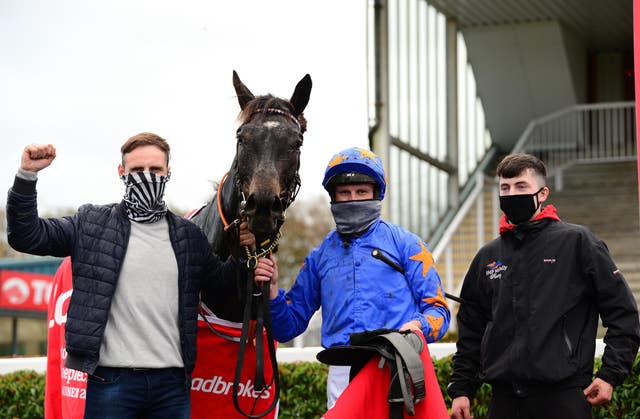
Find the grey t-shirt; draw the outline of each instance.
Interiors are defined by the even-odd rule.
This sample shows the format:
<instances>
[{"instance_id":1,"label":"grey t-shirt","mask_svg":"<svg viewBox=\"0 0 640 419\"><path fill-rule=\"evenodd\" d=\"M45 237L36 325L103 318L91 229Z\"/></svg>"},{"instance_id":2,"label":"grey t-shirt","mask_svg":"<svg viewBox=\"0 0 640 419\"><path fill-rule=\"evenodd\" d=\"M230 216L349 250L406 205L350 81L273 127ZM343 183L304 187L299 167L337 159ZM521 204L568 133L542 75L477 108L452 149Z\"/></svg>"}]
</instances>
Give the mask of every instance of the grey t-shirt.
<instances>
[{"instance_id":1,"label":"grey t-shirt","mask_svg":"<svg viewBox=\"0 0 640 419\"><path fill-rule=\"evenodd\" d=\"M99 365L113 367L158 368L183 367L178 322L178 271L176 259L170 240L167 219L164 217L154 223L143 223L131 222L131 233L126 253L111 306L101 347Z\"/></svg>"}]
</instances>

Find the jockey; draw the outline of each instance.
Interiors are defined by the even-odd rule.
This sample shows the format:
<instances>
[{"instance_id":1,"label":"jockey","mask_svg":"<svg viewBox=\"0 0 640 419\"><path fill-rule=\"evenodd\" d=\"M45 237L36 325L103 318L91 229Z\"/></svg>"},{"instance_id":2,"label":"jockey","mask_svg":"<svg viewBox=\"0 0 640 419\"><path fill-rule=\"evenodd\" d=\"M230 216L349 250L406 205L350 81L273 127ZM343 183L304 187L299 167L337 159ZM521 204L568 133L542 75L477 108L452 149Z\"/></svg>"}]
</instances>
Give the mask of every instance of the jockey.
<instances>
[{"instance_id":1,"label":"jockey","mask_svg":"<svg viewBox=\"0 0 640 419\"><path fill-rule=\"evenodd\" d=\"M322 308L322 346L327 348L339 345L349 345L349 334L382 328L405 330L420 330L428 342L434 342L445 334L449 325L450 313L444 298L444 291L431 254L425 243L416 235L379 217L386 189L386 178L382 162L373 152L360 148L349 148L335 155L328 164L323 183L331 199L331 209L336 226L306 258L293 286L288 292L278 288L276 269L270 287L270 304L274 338L283 343L304 332L315 311ZM327 395L329 409L349 382L349 367L331 366L329 372ZM404 275L385 263L371 256L375 248L404 269Z\"/></svg>"}]
</instances>

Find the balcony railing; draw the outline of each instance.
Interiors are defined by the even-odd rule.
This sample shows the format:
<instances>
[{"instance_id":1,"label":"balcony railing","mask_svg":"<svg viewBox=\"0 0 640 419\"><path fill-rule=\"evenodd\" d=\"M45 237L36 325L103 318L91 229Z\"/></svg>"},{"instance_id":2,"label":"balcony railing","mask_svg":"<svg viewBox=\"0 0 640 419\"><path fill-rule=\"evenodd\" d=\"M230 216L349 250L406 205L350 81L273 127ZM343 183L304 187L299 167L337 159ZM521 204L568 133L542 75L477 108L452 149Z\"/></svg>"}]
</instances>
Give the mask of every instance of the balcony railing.
<instances>
[{"instance_id":1,"label":"balcony railing","mask_svg":"<svg viewBox=\"0 0 640 419\"><path fill-rule=\"evenodd\" d=\"M535 155L546 163L550 176L560 172L568 165L580 161L628 160L636 158L636 135L635 102L616 102L573 106L530 122L512 152L523 152Z\"/></svg>"}]
</instances>

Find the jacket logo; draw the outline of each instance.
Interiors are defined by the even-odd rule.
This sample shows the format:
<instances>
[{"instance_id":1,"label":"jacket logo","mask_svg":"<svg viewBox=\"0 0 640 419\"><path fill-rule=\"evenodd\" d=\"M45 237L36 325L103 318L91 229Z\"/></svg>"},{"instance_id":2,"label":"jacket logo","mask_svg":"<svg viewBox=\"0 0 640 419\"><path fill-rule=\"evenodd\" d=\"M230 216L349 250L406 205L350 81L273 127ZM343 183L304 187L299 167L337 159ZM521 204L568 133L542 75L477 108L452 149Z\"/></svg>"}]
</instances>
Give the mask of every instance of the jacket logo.
<instances>
[{"instance_id":1,"label":"jacket logo","mask_svg":"<svg viewBox=\"0 0 640 419\"><path fill-rule=\"evenodd\" d=\"M508 266L504 265L499 261L494 261L486 265L486 269L485 274L488 279L501 279L502 273L508 269Z\"/></svg>"},{"instance_id":2,"label":"jacket logo","mask_svg":"<svg viewBox=\"0 0 640 419\"><path fill-rule=\"evenodd\" d=\"M543 263L548 264L552 264L556 262L556 259L554 258L545 258L544 260L543 258Z\"/></svg>"}]
</instances>

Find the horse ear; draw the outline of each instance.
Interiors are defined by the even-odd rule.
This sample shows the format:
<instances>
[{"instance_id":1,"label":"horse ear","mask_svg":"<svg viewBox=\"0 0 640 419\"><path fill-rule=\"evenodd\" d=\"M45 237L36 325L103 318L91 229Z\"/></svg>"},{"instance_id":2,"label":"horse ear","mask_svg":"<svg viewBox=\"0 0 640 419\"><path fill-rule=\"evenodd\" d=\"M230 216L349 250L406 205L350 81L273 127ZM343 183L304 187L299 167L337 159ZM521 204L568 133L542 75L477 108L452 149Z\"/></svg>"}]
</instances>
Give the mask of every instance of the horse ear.
<instances>
[{"instance_id":1,"label":"horse ear","mask_svg":"<svg viewBox=\"0 0 640 419\"><path fill-rule=\"evenodd\" d=\"M246 87L240 79L236 71L233 69L233 83L235 90L237 94L239 105L243 111L246 105L246 104L255 98L251 91Z\"/></svg>"},{"instance_id":2,"label":"horse ear","mask_svg":"<svg viewBox=\"0 0 640 419\"><path fill-rule=\"evenodd\" d=\"M306 74L298 83L290 100L290 102L293 106L294 110L294 115L297 116L303 113L304 110L308 103L312 86L312 81L310 75Z\"/></svg>"}]
</instances>

